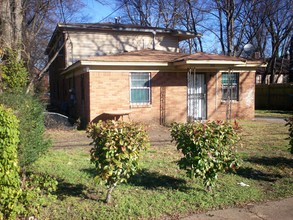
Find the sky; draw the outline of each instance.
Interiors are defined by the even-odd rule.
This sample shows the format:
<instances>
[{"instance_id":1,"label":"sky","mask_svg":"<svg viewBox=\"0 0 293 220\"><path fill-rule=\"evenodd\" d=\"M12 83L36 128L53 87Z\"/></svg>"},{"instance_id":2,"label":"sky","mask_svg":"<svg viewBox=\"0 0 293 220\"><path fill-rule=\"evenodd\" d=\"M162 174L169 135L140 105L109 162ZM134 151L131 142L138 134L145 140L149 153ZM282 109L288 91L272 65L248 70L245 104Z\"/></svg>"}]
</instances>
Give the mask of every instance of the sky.
<instances>
[{"instance_id":1,"label":"sky","mask_svg":"<svg viewBox=\"0 0 293 220\"><path fill-rule=\"evenodd\" d=\"M113 1L104 1L105 3L106 4L102 4L95 0L82 0L85 5L85 7L83 11L83 13L89 17L89 18L88 22L93 23L101 22L102 20L103 19L113 12L116 9L114 3L113 5ZM115 15L115 13L110 16L112 17L116 16ZM105 19L104 22L106 21ZM110 3L112 2L112 4Z\"/></svg>"},{"instance_id":2,"label":"sky","mask_svg":"<svg viewBox=\"0 0 293 220\"><path fill-rule=\"evenodd\" d=\"M101 1L105 3L106 4L102 4L95 0L82 0L82 1L85 5L85 6L83 10L83 14L87 16L87 18L86 22L91 23L107 22L111 21L114 22L114 19L115 15L118 16L120 15L116 13L112 14L119 6L115 5L115 1L113 0L99 0ZM205 34L202 38L205 53L206 52L215 52L214 49L219 47L218 42L210 35Z\"/></svg>"}]
</instances>

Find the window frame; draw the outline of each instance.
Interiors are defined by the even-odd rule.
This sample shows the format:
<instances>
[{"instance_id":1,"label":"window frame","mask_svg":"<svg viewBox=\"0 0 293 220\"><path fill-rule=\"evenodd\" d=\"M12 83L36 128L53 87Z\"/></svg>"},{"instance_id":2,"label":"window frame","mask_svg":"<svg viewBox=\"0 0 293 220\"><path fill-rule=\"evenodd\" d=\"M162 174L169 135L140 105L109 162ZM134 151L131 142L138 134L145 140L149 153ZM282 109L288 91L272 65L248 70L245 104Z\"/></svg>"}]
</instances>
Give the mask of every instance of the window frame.
<instances>
[{"instance_id":1,"label":"window frame","mask_svg":"<svg viewBox=\"0 0 293 220\"><path fill-rule=\"evenodd\" d=\"M240 88L239 83L240 73L238 72L228 73L230 72L222 72L221 75L221 100L224 101L228 101L228 92L225 92L224 91L225 88L228 91L228 87L231 86L231 90L232 92L235 88L236 89L236 95L233 95L234 93L231 95L231 97L230 101L239 101ZM224 84L223 81L224 80L223 77L225 75L227 75L228 81L231 81L229 82ZM236 76L236 83L234 82L233 81ZM228 77L230 76L231 78L229 79ZM234 77L231 77L232 75Z\"/></svg>"},{"instance_id":2,"label":"window frame","mask_svg":"<svg viewBox=\"0 0 293 220\"><path fill-rule=\"evenodd\" d=\"M132 72L129 74L130 88L130 95L129 93L130 101L130 105L133 106L143 106L150 105L151 103L151 73L149 72ZM133 89L138 90L148 90L148 101L146 102L141 102L133 101L132 92ZM136 75L140 75L138 74L143 75L147 75L147 81L144 83L147 83L147 86L142 86L144 87L138 86L134 86L133 84L133 80L132 76Z\"/></svg>"}]
</instances>

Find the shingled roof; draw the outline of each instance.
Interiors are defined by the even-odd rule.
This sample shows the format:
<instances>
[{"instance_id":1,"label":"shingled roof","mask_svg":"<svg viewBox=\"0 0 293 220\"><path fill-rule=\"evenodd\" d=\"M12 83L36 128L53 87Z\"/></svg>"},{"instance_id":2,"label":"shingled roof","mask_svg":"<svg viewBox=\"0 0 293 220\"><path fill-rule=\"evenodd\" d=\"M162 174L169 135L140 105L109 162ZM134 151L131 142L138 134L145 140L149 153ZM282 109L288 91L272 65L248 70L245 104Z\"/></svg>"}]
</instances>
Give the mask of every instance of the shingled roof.
<instances>
[{"instance_id":1,"label":"shingled roof","mask_svg":"<svg viewBox=\"0 0 293 220\"><path fill-rule=\"evenodd\" d=\"M130 52L126 52L112 55L98 56L90 57L82 60L94 61L121 62L139 62L143 61L148 62L174 62L190 60L195 60L202 61L200 60L222 61L240 61L245 62L246 60L241 58L225 56L223 55L203 53L204 52L199 52L191 55L182 53L165 51L156 50L148 49Z\"/></svg>"},{"instance_id":2,"label":"shingled roof","mask_svg":"<svg viewBox=\"0 0 293 220\"><path fill-rule=\"evenodd\" d=\"M146 49L142 50L129 52L126 52L112 55L98 56L90 57L82 60L95 61L105 61L112 62L110 61L117 62L115 61L124 62L142 62L140 61L149 62L171 62L182 57L186 56L186 54L174 52L156 50Z\"/></svg>"},{"instance_id":3,"label":"shingled roof","mask_svg":"<svg viewBox=\"0 0 293 220\"><path fill-rule=\"evenodd\" d=\"M232 57L222 55L212 54L205 53L201 52L193 54L192 55L174 52L146 49L142 50L109 55L88 57L78 61L70 66L64 70L63 74L64 74L78 67L83 66L91 66L95 68L109 68L113 70L119 68L123 68L122 69L131 67L132 68L151 68L162 69L167 68L169 71L174 70L178 71L180 70L185 71L188 67L196 65L198 69L217 69L217 70L225 68L243 68L247 69L251 68L254 69L265 64L261 61L248 61L242 58Z\"/></svg>"}]
</instances>

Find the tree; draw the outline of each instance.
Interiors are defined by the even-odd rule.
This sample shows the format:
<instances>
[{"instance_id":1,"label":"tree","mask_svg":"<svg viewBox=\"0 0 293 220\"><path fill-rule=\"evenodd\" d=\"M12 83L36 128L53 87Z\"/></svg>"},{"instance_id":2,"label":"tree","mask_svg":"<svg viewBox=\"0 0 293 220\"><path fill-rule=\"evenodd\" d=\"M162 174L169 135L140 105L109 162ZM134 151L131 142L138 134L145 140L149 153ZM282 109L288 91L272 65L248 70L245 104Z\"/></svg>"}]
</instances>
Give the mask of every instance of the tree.
<instances>
[{"instance_id":1,"label":"tree","mask_svg":"<svg viewBox=\"0 0 293 220\"><path fill-rule=\"evenodd\" d=\"M31 86L35 80L39 81L42 77L34 75L35 68L41 69L46 66L47 61L44 52L51 35L57 23L61 21L62 22L79 21L86 20L86 17L81 14L80 9L84 6L81 0L76 1L72 0L63 1L57 0L4 0L0 2L0 50L2 51L7 48L10 50L16 51L18 59L23 59L30 74Z\"/></svg>"},{"instance_id":2,"label":"tree","mask_svg":"<svg viewBox=\"0 0 293 220\"><path fill-rule=\"evenodd\" d=\"M293 82L293 34L290 41L290 50L289 48L290 57L289 72L289 82Z\"/></svg>"},{"instance_id":3,"label":"tree","mask_svg":"<svg viewBox=\"0 0 293 220\"><path fill-rule=\"evenodd\" d=\"M269 0L265 1L265 5L264 5L266 13L266 17L265 24L267 30L269 34L269 39L271 44L269 48L270 48L270 58L266 70L266 75L270 73L270 83L275 83L276 67L276 63L278 58L286 55L287 51L289 51L290 45L290 40L292 36L293 24L293 6L291 1L287 0Z\"/></svg>"},{"instance_id":4,"label":"tree","mask_svg":"<svg viewBox=\"0 0 293 220\"><path fill-rule=\"evenodd\" d=\"M202 21L202 15L196 16L196 10L197 0L141 0L137 1L131 0L116 0L116 3L121 6L122 21L129 22L133 24L145 26L162 27L166 28L179 29L183 29L191 32L198 33L197 27L199 22ZM190 53L198 50L203 51L203 46L200 38L195 38L195 39L186 41L183 45L185 51Z\"/></svg>"},{"instance_id":5,"label":"tree","mask_svg":"<svg viewBox=\"0 0 293 220\"><path fill-rule=\"evenodd\" d=\"M21 57L22 31L23 15L22 7L21 2L22 4L22 1L16 0L2 0L0 3L0 47L2 50L6 48L16 51L17 55L17 58L20 59Z\"/></svg>"}]
</instances>

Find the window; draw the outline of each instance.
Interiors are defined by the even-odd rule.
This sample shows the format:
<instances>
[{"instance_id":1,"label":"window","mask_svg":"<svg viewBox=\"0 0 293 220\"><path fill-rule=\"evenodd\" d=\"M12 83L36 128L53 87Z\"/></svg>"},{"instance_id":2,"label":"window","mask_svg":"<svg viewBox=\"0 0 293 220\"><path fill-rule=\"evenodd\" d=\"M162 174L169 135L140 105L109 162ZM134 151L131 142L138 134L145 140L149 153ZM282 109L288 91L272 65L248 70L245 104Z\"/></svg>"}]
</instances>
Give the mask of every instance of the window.
<instances>
[{"instance_id":1,"label":"window","mask_svg":"<svg viewBox=\"0 0 293 220\"><path fill-rule=\"evenodd\" d=\"M139 73L131 73L130 82L130 100L131 104L150 104L150 73L141 72Z\"/></svg>"},{"instance_id":2,"label":"window","mask_svg":"<svg viewBox=\"0 0 293 220\"><path fill-rule=\"evenodd\" d=\"M222 100L229 100L227 99L238 101L239 99L239 73L222 73Z\"/></svg>"}]
</instances>

